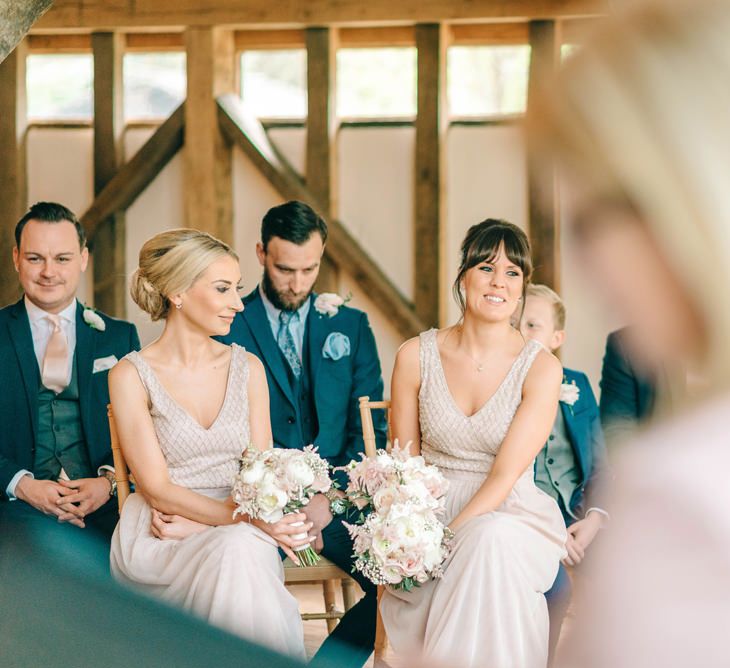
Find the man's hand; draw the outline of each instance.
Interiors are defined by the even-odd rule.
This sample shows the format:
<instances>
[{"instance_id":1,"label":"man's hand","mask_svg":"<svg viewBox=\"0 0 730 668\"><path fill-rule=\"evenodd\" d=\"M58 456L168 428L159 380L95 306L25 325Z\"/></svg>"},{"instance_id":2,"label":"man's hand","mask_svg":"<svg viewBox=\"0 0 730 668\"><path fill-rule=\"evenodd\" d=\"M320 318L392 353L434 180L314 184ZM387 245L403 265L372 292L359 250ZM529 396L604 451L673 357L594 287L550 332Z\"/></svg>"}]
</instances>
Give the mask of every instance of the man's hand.
<instances>
[{"instance_id":1,"label":"man's hand","mask_svg":"<svg viewBox=\"0 0 730 668\"><path fill-rule=\"evenodd\" d=\"M22 477L16 486L15 494L18 499L27 503L47 515L56 516L60 522L68 522L81 528L85 526L83 520L84 514L76 505L65 508L60 504L65 504L65 494L67 490L62 484L47 480L36 480L27 475ZM109 484L105 482L108 489Z\"/></svg>"},{"instance_id":2,"label":"man's hand","mask_svg":"<svg viewBox=\"0 0 730 668\"><path fill-rule=\"evenodd\" d=\"M187 537L202 532L210 526L176 515L170 515L159 512L153 508L151 511L152 515L151 524L151 533L160 540L181 540Z\"/></svg>"},{"instance_id":3,"label":"man's hand","mask_svg":"<svg viewBox=\"0 0 730 668\"><path fill-rule=\"evenodd\" d=\"M311 533L316 534L321 534L322 530L334 519L330 507L330 501L322 494L316 494L307 505L300 510L306 515L308 520L313 524Z\"/></svg>"},{"instance_id":4,"label":"man's hand","mask_svg":"<svg viewBox=\"0 0 730 668\"><path fill-rule=\"evenodd\" d=\"M565 565L574 566L580 563L583 559L585 555L585 551L594 539L603 524L603 519L600 513L594 512L590 512L585 518L574 523L567 529L568 533L568 538L566 544L568 555L564 560Z\"/></svg>"},{"instance_id":5,"label":"man's hand","mask_svg":"<svg viewBox=\"0 0 730 668\"><path fill-rule=\"evenodd\" d=\"M78 514L82 518L94 512L110 499L111 484L105 477L101 476L96 478L84 478L70 481L64 480L58 481L62 489L61 493L62 498L57 501L57 505L61 510L65 511L63 515L59 515L59 521L70 521L71 515Z\"/></svg>"}]
</instances>

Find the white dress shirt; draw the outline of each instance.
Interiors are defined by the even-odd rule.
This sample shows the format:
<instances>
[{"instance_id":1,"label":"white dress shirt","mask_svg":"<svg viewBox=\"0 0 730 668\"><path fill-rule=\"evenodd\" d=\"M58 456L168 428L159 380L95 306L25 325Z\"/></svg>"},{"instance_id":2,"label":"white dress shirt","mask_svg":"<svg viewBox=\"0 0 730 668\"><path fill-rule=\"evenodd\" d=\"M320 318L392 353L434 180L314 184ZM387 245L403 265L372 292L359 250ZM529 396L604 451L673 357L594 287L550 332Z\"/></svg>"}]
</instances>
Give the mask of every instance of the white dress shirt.
<instances>
[{"instance_id":1,"label":"white dress shirt","mask_svg":"<svg viewBox=\"0 0 730 668\"><path fill-rule=\"evenodd\" d=\"M43 361L50 338L53 332L54 326L47 317L48 313L32 303L26 296L24 301L30 324L33 346L39 370L42 373ZM74 299L65 309L58 314L62 331L66 337L68 349L68 360L67 383L70 383L73 366L73 360L76 342L76 315L77 303ZM15 500L15 489L20 479L26 475L33 477L33 473L24 469L17 472L6 488L6 494L10 500Z\"/></svg>"}]
</instances>

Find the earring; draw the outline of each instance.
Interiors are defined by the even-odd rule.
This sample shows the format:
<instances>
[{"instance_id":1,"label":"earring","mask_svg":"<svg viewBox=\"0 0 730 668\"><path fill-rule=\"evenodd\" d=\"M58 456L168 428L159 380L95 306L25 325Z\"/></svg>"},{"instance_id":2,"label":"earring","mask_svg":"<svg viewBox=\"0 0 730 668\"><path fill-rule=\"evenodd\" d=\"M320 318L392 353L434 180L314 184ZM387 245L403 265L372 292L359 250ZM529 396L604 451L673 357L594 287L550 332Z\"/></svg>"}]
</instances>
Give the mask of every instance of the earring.
<instances>
[{"instance_id":1,"label":"earring","mask_svg":"<svg viewBox=\"0 0 730 668\"><path fill-rule=\"evenodd\" d=\"M182 307L182 303L176 303L175 305L176 309L180 310Z\"/></svg>"}]
</instances>

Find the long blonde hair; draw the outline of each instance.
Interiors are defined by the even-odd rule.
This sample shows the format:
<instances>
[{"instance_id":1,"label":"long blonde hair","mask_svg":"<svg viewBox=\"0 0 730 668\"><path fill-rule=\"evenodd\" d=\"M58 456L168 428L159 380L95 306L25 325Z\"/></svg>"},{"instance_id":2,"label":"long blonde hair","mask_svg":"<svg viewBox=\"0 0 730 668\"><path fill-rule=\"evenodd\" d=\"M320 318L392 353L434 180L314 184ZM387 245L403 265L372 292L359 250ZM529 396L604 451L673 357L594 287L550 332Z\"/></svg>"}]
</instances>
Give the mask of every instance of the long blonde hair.
<instances>
[{"instance_id":1,"label":"long blonde hair","mask_svg":"<svg viewBox=\"0 0 730 668\"><path fill-rule=\"evenodd\" d=\"M707 339L705 374L712 385L730 385L730 306L717 299L730 291L730 27L730 4L717 0L692 0L686 3L661 0L606 20L602 29L535 98L527 127L538 156L557 156L569 172L574 171L597 199L629 201L644 219L660 249L673 266L687 268L676 273L702 317Z\"/></svg>"}]
</instances>

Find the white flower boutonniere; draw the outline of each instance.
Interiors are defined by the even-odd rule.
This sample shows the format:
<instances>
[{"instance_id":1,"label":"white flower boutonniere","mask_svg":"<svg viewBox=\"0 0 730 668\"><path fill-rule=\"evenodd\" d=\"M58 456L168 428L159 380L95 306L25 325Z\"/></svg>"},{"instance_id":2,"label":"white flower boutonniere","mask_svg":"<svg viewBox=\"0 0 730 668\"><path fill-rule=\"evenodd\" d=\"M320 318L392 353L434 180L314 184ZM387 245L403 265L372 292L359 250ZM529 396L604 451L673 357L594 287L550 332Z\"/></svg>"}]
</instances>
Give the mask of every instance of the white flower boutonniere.
<instances>
[{"instance_id":1,"label":"white flower boutonniere","mask_svg":"<svg viewBox=\"0 0 730 668\"><path fill-rule=\"evenodd\" d=\"M566 382L562 382L560 393L560 401L572 407L579 399L580 391L574 381L570 383Z\"/></svg>"},{"instance_id":2,"label":"white flower boutonniere","mask_svg":"<svg viewBox=\"0 0 730 668\"><path fill-rule=\"evenodd\" d=\"M351 299L351 294L344 298L335 293L322 293L317 296L314 303L315 310L321 315L326 315L333 318L338 313L339 309Z\"/></svg>"},{"instance_id":3,"label":"white flower boutonniere","mask_svg":"<svg viewBox=\"0 0 730 668\"><path fill-rule=\"evenodd\" d=\"M93 309L89 308L85 308L82 315L84 322L94 329L101 331L105 331L106 327L106 324L102 318Z\"/></svg>"}]
</instances>

